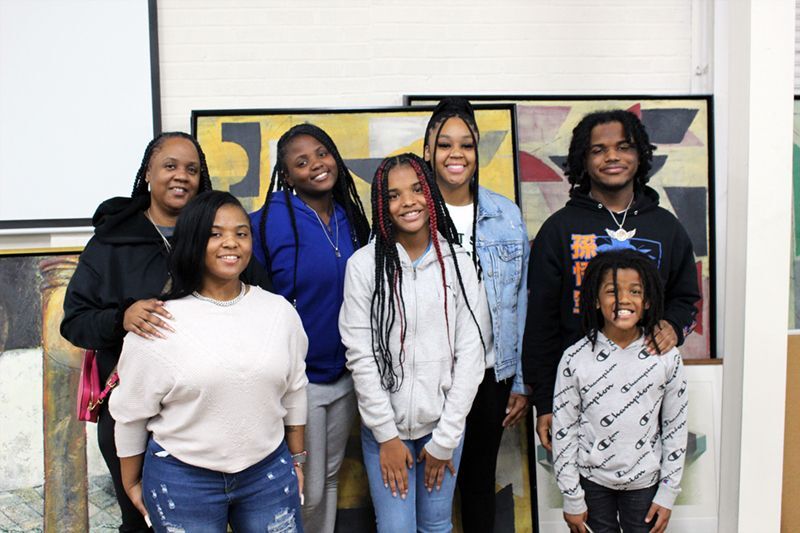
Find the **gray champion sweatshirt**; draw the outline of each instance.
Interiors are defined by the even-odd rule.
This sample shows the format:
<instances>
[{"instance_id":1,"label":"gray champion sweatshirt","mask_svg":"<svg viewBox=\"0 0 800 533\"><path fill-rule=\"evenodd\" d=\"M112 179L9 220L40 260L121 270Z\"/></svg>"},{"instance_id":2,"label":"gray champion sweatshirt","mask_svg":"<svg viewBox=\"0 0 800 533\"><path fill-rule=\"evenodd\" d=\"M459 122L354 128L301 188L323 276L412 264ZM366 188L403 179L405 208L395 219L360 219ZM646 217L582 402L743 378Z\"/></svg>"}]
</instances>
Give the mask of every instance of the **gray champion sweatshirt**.
<instances>
[{"instance_id":1,"label":"gray champion sweatshirt","mask_svg":"<svg viewBox=\"0 0 800 533\"><path fill-rule=\"evenodd\" d=\"M566 350L559 364L553 403L552 444L557 483L564 497L564 511L571 514L579 514L587 510L579 475L612 490L636 490L659 484L654 502L671 510L679 491L687 443L687 384L679 351L674 349L663 355L648 355L643 336L623 350L599 332L595 349L586 337Z\"/></svg>"}]
</instances>

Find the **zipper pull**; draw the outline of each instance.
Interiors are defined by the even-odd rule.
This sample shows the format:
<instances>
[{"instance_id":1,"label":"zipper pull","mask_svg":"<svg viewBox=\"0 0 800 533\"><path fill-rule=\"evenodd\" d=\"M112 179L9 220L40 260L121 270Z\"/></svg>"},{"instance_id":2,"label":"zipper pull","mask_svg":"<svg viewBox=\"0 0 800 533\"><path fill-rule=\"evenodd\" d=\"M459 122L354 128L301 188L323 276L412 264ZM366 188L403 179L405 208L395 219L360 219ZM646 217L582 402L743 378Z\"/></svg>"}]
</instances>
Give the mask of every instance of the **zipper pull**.
<instances>
[{"instance_id":1,"label":"zipper pull","mask_svg":"<svg viewBox=\"0 0 800 533\"><path fill-rule=\"evenodd\" d=\"M412 267L413 273L413 279L416 280L417 278L417 269L416 267Z\"/></svg>"}]
</instances>

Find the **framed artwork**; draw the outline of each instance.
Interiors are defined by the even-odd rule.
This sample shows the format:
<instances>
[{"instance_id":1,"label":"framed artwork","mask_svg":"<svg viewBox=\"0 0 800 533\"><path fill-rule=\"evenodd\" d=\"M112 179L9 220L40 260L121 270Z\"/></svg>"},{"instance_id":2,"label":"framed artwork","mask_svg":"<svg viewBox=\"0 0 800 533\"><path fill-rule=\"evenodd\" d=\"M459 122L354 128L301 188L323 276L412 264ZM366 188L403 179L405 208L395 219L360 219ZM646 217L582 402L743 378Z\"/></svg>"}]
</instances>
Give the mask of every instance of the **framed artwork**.
<instances>
[{"instance_id":1,"label":"framed artwork","mask_svg":"<svg viewBox=\"0 0 800 533\"><path fill-rule=\"evenodd\" d=\"M432 108L424 107L414 109L413 108L332 109L196 110L192 112L192 132L203 148L214 188L229 191L240 199L247 210L253 212L262 206L276 160L277 142L281 135L294 125L307 122L319 126L330 135L354 177L360 197L370 217L370 184L380 161L387 156L408 152L422 154L424 133ZM513 104L488 104L477 106L476 119L484 135L480 146L481 182L487 187L518 202L516 157L515 116Z\"/></svg>"},{"instance_id":2,"label":"framed artwork","mask_svg":"<svg viewBox=\"0 0 800 533\"><path fill-rule=\"evenodd\" d=\"M262 207L276 159L277 142L281 135L294 125L307 122L319 126L330 135L355 179L360 197L370 218L370 184L380 161L387 156L407 152L422 154L424 132L433 107L405 108L394 107L366 109L274 109L252 110L197 110L192 112L192 131L204 150L214 188L229 191L240 199L249 212ZM482 136L479 148L481 184L519 203L516 132L514 105L506 102L476 105L476 117ZM498 460L497 479L497 515L498 531L533 531L532 487L528 467L528 434L524 427L517 426L505 432ZM374 520L361 454L358 423L350 436L339 480L337 531L374 531ZM460 518L457 511L453 517L456 531L460 531Z\"/></svg>"},{"instance_id":3,"label":"framed artwork","mask_svg":"<svg viewBox=\"0 0 800 533\"><path fill-rule=\"evenodd\" d=\"M702 298L698 305L697 327L680 349L685 359L715 358L715 314L713 160L713 109L711 96L588 96L479 95L467 97L476 105L492 102L516 104L521 205L531 239L535 236L542 223L553 213L565 205L569 197L569 187L563 169L573 129L583 116L591 112L612 109L626 109L638 115L648 130L651 143L657 146L648 185L660 195L660 205L676 215L688 232L695 252L697 273ZM435 104L442 95L409 95L403 101L410 106Z\"/></svg>"},{"instance_id":4,"label":"framed artwork","mask_svg":"<svg viewBox=\"0 0 800 533\"><path fill-rule=\"evenodd\" d=\"M96 443L96 426L78 421L75 414L75 399L83 352L67 343L58 333L63 314L64 292L77 264L79 250L56 252L46 249L0 254L0 426L4 428L0 435L0 531L84 531L118 527L119 513L111 480Z\"/></svg>"},{"instance_id":5,"label":"framed artwork","mask_svg":"<svg viewBox=\"0 0 800 533\"><path fill-rule=\"evenodd\" d=\"M800 215L800 96L796 95L794 101L793 153L793 203L792 218L791 255L792 261L790 273L790 298L789 329L800 329L800 301L797 288L797 281L800 277L800 225L797 220Z\"/></svg>"},{"instance_id":6,"label":"framed artwork","mask_svg":"<svg viewBox=\"0 0 800 533\"><path fill-rule=\"evenodd\" d=\"M688 434L685 464L681 482L681 492L676 500L667 531L678 533L715 533L717 529L718 488L717 483L720 466L722 364L694 364L685 366L689 399L687 418ZM537 459L535 464L539 513L539 533L560 533L567 529L562 515L563 499L556 482L552 462L552 455L541 445L537 435L536 440Z\"/></svg>"}]
</instances>

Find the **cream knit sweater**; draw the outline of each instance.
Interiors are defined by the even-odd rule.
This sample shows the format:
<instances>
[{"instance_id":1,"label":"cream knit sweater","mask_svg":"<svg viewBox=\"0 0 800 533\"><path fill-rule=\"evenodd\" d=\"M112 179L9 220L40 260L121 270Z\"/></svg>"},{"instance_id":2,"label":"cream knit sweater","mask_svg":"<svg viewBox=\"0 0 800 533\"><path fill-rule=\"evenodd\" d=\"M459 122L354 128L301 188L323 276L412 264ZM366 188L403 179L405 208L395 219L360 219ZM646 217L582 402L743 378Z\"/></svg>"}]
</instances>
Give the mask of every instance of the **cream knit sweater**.
<instances>
[{"instance_id":1,"label":"cream knit sweater","mask_svg":"<svg viewBox=\"0 0 800 533\"><path fill-rule=\"evenodd\" d=\"M132 334L126 336L118 368L120 383L111 395L109 409L116 422L116 446L120 458L144 453L149 435L174 457L191 465L227 473L238 472L258 462L277 448L284 437L284 425L304 425L307 416L305 358L308 343L299 316L285 299L256 287L249 287L249 291L241 301L229 307L221 307L191 296L167 302L175 333L166 332L167 339L147 340Z\"/></svg>"}]
</instances>

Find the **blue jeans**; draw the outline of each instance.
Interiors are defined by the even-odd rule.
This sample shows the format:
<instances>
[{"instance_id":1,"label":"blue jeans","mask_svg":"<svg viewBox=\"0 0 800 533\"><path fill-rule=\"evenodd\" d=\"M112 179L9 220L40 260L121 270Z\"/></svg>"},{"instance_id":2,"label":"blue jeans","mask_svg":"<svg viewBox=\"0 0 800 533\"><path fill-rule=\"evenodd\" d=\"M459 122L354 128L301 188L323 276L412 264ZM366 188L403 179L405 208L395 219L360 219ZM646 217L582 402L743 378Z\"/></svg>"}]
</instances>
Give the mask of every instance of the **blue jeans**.
<instances>
[{"instance_id":1,"label":"blue jeans","mask_svg":"<svg viewBox=\"0 0 800 533\"><path fill-rule=\"evenodd\" d=\"M151 437L145 454L142 481L144 502L156 532L186 531L194 533L225 533L229 522L234 532L271 531L285 533L302 533L298 484L291 457L285 442L264 459L242 471L234 474L227 474L189 465L168 454Z\"/></svg>"},{"instance_id":2,"label":"blue jeans","mask_svg":"<svg viewBox=\"0 0 800 533\"><path fill-rule=\"evenodd\" d=\"M424 484L424 463L415 463L425 444L431 439L431 434L415 440L402 440L415 460L414 467L408 471L408 482L409 490L405 500L392 496L390 489L384 486L381 472L379 452L380 446L369 429L362 425L361 431L362 451L379 533L403 532L448 533L452 530L452 503L457 479L446 469L441 489L429 493ZM463 444L463 439L454 452L452 460L457 472L459 466Z\"/></svg>"},{"instance_id":3,"label":"blue jeans","mask_svg":"<svg viewBox=\"0 0 800 533\"><path fill-rule=\"evenodd\" d=\"M585 493L584 497L588 510L588 525L596 533L619 533L620 525L625 533L648 533L655 522L655 518L648 525L644 521L658 489L658 485L636 490L615 490L600 485L581 477L579 482Z\"/></svg>"}]
</instances>

